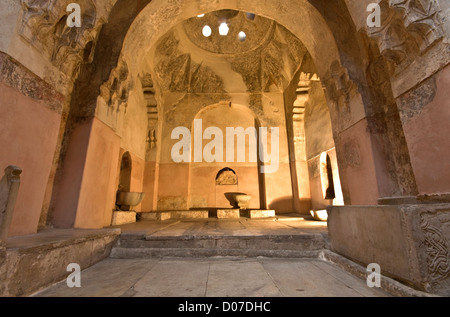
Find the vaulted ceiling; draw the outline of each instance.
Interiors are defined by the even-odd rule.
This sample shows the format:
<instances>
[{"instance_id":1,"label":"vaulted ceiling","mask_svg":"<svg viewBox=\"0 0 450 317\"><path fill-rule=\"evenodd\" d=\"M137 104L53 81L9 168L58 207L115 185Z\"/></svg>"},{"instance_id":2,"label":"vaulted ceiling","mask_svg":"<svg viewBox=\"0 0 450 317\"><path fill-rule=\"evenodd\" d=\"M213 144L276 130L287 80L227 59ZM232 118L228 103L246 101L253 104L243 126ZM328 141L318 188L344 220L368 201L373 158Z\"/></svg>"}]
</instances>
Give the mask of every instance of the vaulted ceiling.
<instances>
[{"instance_id":1,"label":"vaulted ceiling","mask_svg":"<svg viewBox=\"0 0 450 317\"><path fill-rule=\"evenodd\" d=\"M309 54L303 43L284 27L272 20L246 12L231 10L219 10L188 19L169 30L154 46L148 55L142 73L151 73L154 78L155 85L159 87L162 94L166 92L222 93L263 92L284 91L291 82L305 59L310 59Z\"/></svg>"}]
</instances>

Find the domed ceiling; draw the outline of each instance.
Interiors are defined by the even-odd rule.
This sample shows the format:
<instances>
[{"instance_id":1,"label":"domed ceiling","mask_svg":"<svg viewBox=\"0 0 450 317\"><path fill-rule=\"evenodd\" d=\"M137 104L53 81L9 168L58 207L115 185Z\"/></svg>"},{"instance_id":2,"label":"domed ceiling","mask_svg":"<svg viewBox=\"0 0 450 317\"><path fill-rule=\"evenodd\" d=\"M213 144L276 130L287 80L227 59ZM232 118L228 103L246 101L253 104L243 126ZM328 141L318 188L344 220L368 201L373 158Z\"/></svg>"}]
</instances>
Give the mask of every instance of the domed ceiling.
<instances>
[{"instance_id":1,"label":"domed ceiling","mask_svg":"<svg viewBox=\"0 0 450 317\"><path fill-rule=\"evenodd\" d=\"M208 13L186 20L166 33L152 49L147 58L147 65L151 68L144 71L153 74L154 81L161 92L214 93L274 92L283 92L289 85L302 64L303 60L309 55L303 43L284 27L272 20L246 12L230 10L221 10Z\"/></svg>"},{"instance_id":2,"label":"domed ceiling","mask_svg":"<svg viewBox=\"0 0 450 317\"><path fill-rule=\"evenodd\" d=\"M266 43L273 35L275 23L274 21L249 13L242 12L231 10L220 10L186 20L183 24L183 28L189 40L199 47L211 53L224 54L238 54L250 51Z\"/></svg>"}]
</instances>

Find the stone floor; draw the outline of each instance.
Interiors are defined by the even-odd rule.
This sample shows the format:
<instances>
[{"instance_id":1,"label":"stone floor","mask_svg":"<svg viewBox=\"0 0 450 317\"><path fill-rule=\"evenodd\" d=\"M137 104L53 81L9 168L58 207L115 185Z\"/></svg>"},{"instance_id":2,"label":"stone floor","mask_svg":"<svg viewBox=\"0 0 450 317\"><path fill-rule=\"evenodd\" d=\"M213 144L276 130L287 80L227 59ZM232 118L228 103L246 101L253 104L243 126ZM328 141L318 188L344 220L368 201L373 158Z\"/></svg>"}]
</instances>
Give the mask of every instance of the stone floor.
<instances>
[{"instance_id":1,"label":"stone floor","mask_svg":"<svg viewBox=\"0 0 450 317\"><path fill-rule=\"evenodd\" d=\"M65 280L34 295L38 297L244 297L384 297L389 295L381 290L368 287L365 282L327 262L314 259L223 258L194 259L190 258L166 258L162 259L107 259L81 272L81 288L69 288Z\"/></svg>"},{"instance_id":2,"label":"stone floor","mask_svg":"<svg viewBox=\"0 0 450 317\"><path fill-rule=\"evenodd\" d=\"M122 234L133 233L143 233L154 236L181 236L196 235L239 236L278 235L287 235L309 233L318 233L326 235L328 231L326 222L316 221L310 217L296 214L288 214L271 218L253 219L246 218L232 219L219 219L215 218L203 219L173 219L161 222L155 221L142 221L126 225L117 226L114 228L121 228Z\"/></svg>"},{"instance_id":3,"label":"stone floor","mask_svg":"<svg viewBox=\"0 0 450 317\"><path fill-rule=\"evenodd\" d=\"M81 272L81 288L69 288L64 280L34 295L38 297L209 297L382 297L390 295L379 289L369 288L364 280L358 278L330 263L319 259L266 258L262 257L252 258L237 257L179 258L162 257L153 259L119 259L109 258ZM251 220L245 218L230 220L207 219L197 220L173 220L162 222L142 222L119 226L123 234L144 233L149 236L179 236L202 235L206 236L285 235L312 233L327 234L327 223L300 218L293 214L269 219Z\"/></svg>"}]
</instances>

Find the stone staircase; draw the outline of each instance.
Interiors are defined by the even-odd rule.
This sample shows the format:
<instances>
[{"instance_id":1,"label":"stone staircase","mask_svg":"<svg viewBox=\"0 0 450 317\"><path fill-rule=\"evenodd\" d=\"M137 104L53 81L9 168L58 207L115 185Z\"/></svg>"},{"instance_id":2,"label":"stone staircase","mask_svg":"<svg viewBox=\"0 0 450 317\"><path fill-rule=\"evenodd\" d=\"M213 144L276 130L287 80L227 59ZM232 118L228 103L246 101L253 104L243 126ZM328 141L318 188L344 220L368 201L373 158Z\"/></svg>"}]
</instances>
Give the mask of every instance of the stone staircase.
<instances>
[{"instance_id":1,"label":"stone staircase","mask_svg":"<svg viewBox=\"0 0 450 317\"><path fill-rule=\"evenodd\" d=\"M327 235L323 233L305 233L293 235L253 235L249 236L229 235L194 235L172 236L162 236L148 235L141 233L122 233L116 244L111 251L111 258L127 259L144 258L179 257L268 257L293 258L317 258L322 250L327 249Z\"/></svg>"}]
</instances>

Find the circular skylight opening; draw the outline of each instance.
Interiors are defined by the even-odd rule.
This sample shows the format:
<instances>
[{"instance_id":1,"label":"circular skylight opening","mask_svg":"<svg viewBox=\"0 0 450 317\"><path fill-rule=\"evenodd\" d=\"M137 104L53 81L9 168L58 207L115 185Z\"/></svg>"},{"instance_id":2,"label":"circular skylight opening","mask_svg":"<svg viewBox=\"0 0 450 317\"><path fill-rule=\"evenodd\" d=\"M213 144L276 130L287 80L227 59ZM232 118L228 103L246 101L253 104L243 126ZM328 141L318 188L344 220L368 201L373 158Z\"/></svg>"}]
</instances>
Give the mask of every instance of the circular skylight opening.
<instances>
[{"instance_id":1,"label":"circular skylight opening","mask_svg":"<svg viewBox=\"0 0 450 317\"><path fill-rule=\"evenodd\" d=\"M247 36L245 32L241 31L242 32L239 32L238 36L238 40L242 42L244 42L247 38Z\"/></svg>"},{"instance_id":2,"label":"circular skylight opening","mask_svg":"<svg viewBox=\"0 0 450 317\"><path fill-rule=\"evenodd\" d=\"M212 34L212 30L210 26L206 25L206 27L205 25L202 31L203 36L206 37L210 37Z\"/></svg>"},{"instance_id":3,"label":"circular skylight opening","mask_svg":"<svg viewBox=\"0 0 450 317\"><path fill-rule=\"evenodd\" d=\"M222 36L227 36L229 32L229 28L227 24L228 23L222 23L219 28L219 34Z\"/></svg>"}]
</instances>

